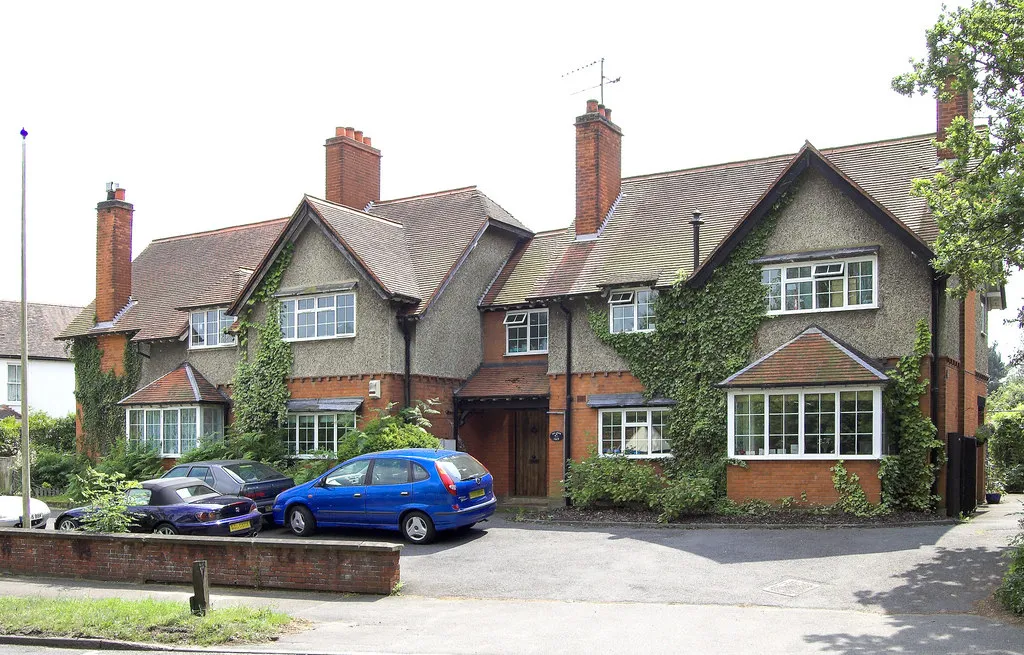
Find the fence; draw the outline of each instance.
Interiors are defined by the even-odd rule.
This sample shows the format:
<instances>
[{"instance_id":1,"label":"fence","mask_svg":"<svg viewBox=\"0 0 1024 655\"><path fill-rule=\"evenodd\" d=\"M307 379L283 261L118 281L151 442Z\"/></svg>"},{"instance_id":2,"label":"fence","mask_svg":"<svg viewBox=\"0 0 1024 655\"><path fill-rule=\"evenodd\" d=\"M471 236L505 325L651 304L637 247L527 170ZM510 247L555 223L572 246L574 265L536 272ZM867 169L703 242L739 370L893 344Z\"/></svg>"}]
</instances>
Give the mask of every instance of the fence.
<instances>
[{"instance_id":1,"label":"fence","mask_svg":"<svg viewBox=\"0 0 1024 655\"><path fill-rule=\"evenodd\" d=\"M12 492L12 470L14 469L16 458L12 457L0 457L0 494L8 494Z\"/></svg>"}]
</instances>

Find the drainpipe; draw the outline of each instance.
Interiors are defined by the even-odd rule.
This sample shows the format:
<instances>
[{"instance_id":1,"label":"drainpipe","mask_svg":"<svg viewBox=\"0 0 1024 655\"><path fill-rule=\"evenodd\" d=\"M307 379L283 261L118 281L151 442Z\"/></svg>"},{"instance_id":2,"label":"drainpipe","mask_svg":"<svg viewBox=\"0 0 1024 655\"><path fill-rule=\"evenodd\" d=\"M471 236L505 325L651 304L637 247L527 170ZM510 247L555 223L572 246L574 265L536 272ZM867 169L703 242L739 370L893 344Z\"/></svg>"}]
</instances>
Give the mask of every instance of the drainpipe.
<instances>
[{"instance_id":1,"label":"drainpipe","mask_svg":"<svg viewBox=\"0 0 1024 655\"><path fill-rule=\"evenodd\" d=\"M563 474L567 473L569 464L571 460L571 434L572 402L573 398L572 391L572 313L564 303L559 303L559 306L566 316L566 340L565 373L566 377L565 384L564 436L564 465L565 469ZM566 496L565 501L566 507L571 505L570 499Z\"/></svg>"},{"instance_id":2,"label":"drainpipe","mask_svg":"<svg viewBox=\"0 0 1024 655\"><path fill-rule=\"evenodd\" d=\"M932 334L931 353L932 357L930 379L930 391L931 419L938 432L940 428L938 419L939 413L939 346L940 322L939 305L947 279L945 275L936 274L932 279L931 292L931 312ZM939 495L937 475L931 490L932 495ZM938 438L945 440L946 435L939 433Z\"/></svg>"},{"instance_id":3,"label":"drainpipe","mask_svg":"<svg viewBox=\"0 0 1024 655\"><path fill-rule=\"evenodd\" d=\"M700 262L700 227L705 223L701 218L701 212L697 211L694 211L692 220L690 222L693 227L693 270L694 272L699 268Z\"/></svg>"},{"instance_id":4,"label":"drainpipe","mask_svg":"<svg viewBox=\"0 0 1024 655\"><path fill-rule=\"evenodd\" d=\"M403 385L404 397L404 407L411 407L411 342L410 317L400 317L399 321L401 326L404 342L404 381Z\"/></svg>"}]
</instances>

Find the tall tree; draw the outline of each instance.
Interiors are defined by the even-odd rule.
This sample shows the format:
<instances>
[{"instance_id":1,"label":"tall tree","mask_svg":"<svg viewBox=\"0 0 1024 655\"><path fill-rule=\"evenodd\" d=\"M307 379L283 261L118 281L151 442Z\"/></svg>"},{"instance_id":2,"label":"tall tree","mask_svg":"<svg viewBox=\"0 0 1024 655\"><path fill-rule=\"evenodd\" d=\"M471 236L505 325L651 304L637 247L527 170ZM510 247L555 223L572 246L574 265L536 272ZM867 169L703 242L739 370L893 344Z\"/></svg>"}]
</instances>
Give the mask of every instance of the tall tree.
<instances>
[{"instance_id":1,"label":"tall tree","mask_svg":"<svg viewBox=\"0 0 1024 655\"><path fill-rule=\"evenodd\" d=\"M987 385L987 393L991 396L999 387L1002 383L1008 372L1006 364L1003 360L998 348L998 342L993 342L988 352L988 373L989 379Z\"/></svg>"},{"instance_id":2,"label":"tall tree","mask_svg":"<svg viewBox=\"0 0 1024 655\"><path fill-rule=\"evenodd\" d=\"M968 7L943 11L935 25L926 32L926 58L911 59L912 71L893 78L892 87L902 95L929 94L947 100L957 93L972 92L974 110L990 115L989 130L978 130L963 117L955 118L940 146L950 151L952 156L933 179L915 180L914 193L925 198L941 229L935 245L936 267L961 279L960 292L988 285L1004 284L1011 269L1024 267L1024 74L1024 0L976 0ZM1024 327L1024 308L1020 308L1017 321ZM1013 364L1024 358L1024 350L1015 353Z\"/></svg>"}]
</instances>

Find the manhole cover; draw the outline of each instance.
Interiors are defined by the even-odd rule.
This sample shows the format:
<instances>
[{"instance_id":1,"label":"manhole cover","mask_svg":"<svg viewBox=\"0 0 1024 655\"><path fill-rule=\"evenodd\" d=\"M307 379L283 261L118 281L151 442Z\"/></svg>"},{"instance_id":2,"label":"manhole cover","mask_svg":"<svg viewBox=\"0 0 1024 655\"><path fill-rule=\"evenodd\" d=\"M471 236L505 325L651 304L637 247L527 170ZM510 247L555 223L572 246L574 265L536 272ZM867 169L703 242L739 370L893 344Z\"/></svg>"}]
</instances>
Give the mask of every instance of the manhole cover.
<instances>
[{"instance_id":1,"label":"manhole cover","mask_svg":"<svg viewBox=\"0 0 1024 655\"><path fill-rule=\"evenodd\" d=\"M796 579L787 579L780 582L764 588L764 591L789 597L795 597L812 590L818 587L818 584Z\"/></svg>"}]
</instances>

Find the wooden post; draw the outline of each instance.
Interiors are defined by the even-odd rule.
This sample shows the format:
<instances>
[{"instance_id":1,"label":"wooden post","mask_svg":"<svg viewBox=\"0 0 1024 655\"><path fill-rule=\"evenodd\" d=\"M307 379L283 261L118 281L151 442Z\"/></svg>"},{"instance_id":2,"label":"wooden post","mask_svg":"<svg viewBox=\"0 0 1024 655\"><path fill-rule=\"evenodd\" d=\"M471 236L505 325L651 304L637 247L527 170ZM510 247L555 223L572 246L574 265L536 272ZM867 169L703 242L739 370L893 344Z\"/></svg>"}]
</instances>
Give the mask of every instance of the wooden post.
<instances>
[{"instance_id":1,"label":"wooden post","mask_svg":"<svg viewBox=\"0 0 1024 655\"><path fill-rule=\"evenodd\" d=\"M199 616L205 616L209 608L209 582L206 559L193 562L192 569L192 581L194 589L194 595L189 600L192 614Z\"/></svg>"}]
</instances>

